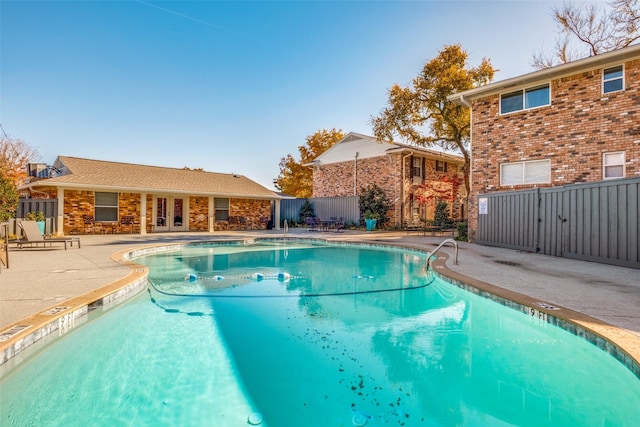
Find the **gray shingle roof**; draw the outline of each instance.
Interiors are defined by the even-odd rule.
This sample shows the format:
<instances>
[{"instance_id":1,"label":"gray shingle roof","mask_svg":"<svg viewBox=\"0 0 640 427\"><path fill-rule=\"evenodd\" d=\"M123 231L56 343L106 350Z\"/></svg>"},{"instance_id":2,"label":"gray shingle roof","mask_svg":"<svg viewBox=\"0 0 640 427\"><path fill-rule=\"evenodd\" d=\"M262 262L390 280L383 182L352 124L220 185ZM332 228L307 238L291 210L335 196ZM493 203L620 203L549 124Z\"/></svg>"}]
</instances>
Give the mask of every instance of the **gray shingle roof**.
<instances>
[{"instance_id":1,"label":"gray shingle roof","mask_svg":"<svg viewBox=\"0 0 640 427\"><path fill-rule=\"evenodd\" d=\"M28 187L51 186L73 188L111 189L116 191L186 193L190 194L268 199L277 199L281 198L276 193L242 175L217 173L173 168L95 160L64 156L59 156L54 167L62 171L64 175L33 182Z\"/></svg>"}]
</instances>

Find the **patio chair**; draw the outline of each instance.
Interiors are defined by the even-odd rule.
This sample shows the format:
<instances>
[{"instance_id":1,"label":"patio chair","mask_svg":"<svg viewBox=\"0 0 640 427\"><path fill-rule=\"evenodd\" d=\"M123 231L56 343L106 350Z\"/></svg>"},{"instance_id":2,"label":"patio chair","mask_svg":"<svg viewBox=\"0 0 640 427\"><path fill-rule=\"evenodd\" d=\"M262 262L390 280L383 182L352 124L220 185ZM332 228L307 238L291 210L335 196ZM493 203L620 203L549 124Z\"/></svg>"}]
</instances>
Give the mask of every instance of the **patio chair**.
<instances>
[{"instance_id":1,"label":"patio chair","mask_svg":"<svg viewBox=\"0 0 640 427\"><path fill-rule=\"evenodd\" d=\"M130 234L132 234L137 224L135 223L134 216L122 216L120 222L120 232L122 232L124 227L129 227L130 231Z\"/></svg>"},{"instance_id":2,"label":"patio chair","mask_svg":"<svg viewBox=\"0 0 640 427\"><path fill-rule=\"evenodd\" d=\"M22 231L22 237L17 242L19 248L22 249L25 244L34 245L43 244L44 248L48 242L51 247L53 243L63 243L66 251L68 242L72 247L74 242L78 242L78 248L80 248L80 237L74 237L52 238L43 236L40 231L35 221L23 220L18 224Z\"/></svg>"},{"instance_id":3,"label":"patio chair","mask_svg":"<svg viewBox=\"0 0 640 427\"><path fill-rule=\"evenodd\" d=\"M90 215L83 215L84 231L84 233L87 233L87 229L90 229L93 234L95 231L96 223L95 225L94 217Z\"/></svg>"},{"instance_id":4,"label":"patio chair","mask_svg":"<svg viewBox=\"0 0 640 427\"><path fill-rule=\"evenodd\" d=\"M345 222L344 217L341 217L335 222L334 227L335 232L343 232L346 230L346 226Z\"/></svg>"}]
</instances>

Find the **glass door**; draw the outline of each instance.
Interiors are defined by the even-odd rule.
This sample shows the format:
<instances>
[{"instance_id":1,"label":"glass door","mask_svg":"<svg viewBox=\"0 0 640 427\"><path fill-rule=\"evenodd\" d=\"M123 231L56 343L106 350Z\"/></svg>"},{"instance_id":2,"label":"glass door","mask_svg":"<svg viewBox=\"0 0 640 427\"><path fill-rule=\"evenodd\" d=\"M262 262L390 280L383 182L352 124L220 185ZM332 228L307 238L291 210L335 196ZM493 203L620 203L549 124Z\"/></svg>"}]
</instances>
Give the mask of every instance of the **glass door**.
<instances>
[{"instance_id":1,"label":"glass door","mask_svg":"<svg viewBox=\"0 0 640 427\"><path fill-rule=\"evenodd\" d=\"M156 199L154 213L154 231L168 231L167 221L168 207L168 198L164 197L157 197Z\"/></svg>"},{"instance_id":2,"label":"glass door","mask_svg":"<svg viewBox=\"0 0 640 427\"><path fill-rule=\"evenodd\" d=\"M184 217L184 198L172 198L172 214L170 227L171 231L183 231L187 230L187 218Z\"/></svg>"},{"instance_id":3,"label":"glass door","mask_svg":"<svg viewBox=\"0 0 640 427\"><path fill-rule=\"evenodd\" d=\"M188 227L185 216L187 212L185 212L185 203L184 198L180 197L162 196L155 197L154 210L154 216L153 221L154 227L154 231L186 231Z\"/></svg>"}]
</instances>

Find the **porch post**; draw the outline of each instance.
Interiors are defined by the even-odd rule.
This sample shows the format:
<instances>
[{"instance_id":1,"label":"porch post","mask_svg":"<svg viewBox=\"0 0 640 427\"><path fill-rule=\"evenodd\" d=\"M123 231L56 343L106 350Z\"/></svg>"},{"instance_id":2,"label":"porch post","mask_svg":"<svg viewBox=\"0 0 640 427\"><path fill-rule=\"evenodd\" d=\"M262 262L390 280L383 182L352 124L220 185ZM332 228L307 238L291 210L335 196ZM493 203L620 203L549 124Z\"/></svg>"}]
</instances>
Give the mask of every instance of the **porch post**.
<instances>
[{"instance_id":1,"label":"porch post","mask_svg":"<svg viewBox=\"0 0 640 427\"><path fill-rule=\"evenodd\" d=\"M59 187L57 194L57 213L55 221L56 221L56 225L55 230L56 230L56 234L60 235L64 235L64 189Z\"/></svg>"},{"instance_id":2,"label":"porch post","mask_svg":"<svg viewBox=\"0 0 640 427\"><path fill-rule=\"evenodd\" d=\"M147 229L146 225L147 223L146 212L146 208L147 194L145 193L140 193L140 202L141 200L140 207L141 211L140 224L140 234L147 234Z\"/></svg>"},{"instance_id":3,"label":"porch post","mask_svg":"<svg viewBox=\"0 0 640 427\"><path fill-rule=\"evenodd\" d=\"M215 230L215 216L214 201L214 197L209 195L208 200L208 224L209 232L214 232Z\"/></svg>"},{"instance_id":4,"label":"porch post","mask_svg":"<svg viewBox=\"0 0 640 427\"><path fill-rule=\"evenodd\" d=\"M276 230L280 230L280 214L281 200L276 198L275 203L275 208L274 217L275 215L274 222L274 229Z\"/></svg>"}]
</instances>

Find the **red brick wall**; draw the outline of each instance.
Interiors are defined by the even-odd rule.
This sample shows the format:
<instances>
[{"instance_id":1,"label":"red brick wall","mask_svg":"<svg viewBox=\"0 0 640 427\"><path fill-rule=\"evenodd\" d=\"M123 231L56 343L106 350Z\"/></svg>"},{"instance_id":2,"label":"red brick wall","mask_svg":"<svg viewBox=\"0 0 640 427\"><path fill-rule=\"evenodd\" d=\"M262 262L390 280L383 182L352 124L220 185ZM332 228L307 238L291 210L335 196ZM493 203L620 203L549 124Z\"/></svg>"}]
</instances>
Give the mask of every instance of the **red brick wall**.
<instances>
[{"instance_id":1,"label":"red brick wall","mask_svg":"<svg viewBox=\"0 0 640 427\"><path fill-rule=\"evenodd\" d=\"M63 230L64 234L76 234L84 232L84 224L83 215L94 215L94 191L66 190L64 192L64 223Z\"/></svg>"},{"instance_id":2,"label":"red brick wall","mask_svg":"<svg viewBox=\"0 0 640 427\"><path fill-rule=\"evenodd\" d=\"M551 159L551 184L538 186L556 186L574 183L599 181L603 179L603 152L625 151L626 177L640 177L640 59L625 63L625 91L602 94L602 69L582 73L551 81L551 106L499 115L499 94L473 103L472 126L472 161L471 168L472 190L469 202L470 236L474 240L477 227L477 194L535 187L531 185L500 186L500 163L542 159Z\"/></svg>"},{"instance_id":3,"label":"red brick wall","mask_svg":"<svg viewBox=\"0 0 640 427\"><path fill-rule=\"evenodd\" d=\"M265 230L271 217L271 202L267 200L237 199L230 199L229 208L229 221L215 221L215 230Z\"/></svg>"},{"instance_id":4,"label":"red brick wall","mask_svg":"<svg viewBox=\"0 0 640 427\"><path fill-rule=\"evenodd\" d=\"M192 197L189 198L189 212L188 227L189 231L208 231L208 216L209 212L208 207L208 197Z\"/></svg>"},{"instance_id":5,"label":"red brick wall","mask_svg":"<svg viewBox=\"0 0 640 427\"><path fill-rule=\"evenodd\" d=\"M140 222L141 195L138 193L119 193L119 217L126 216L133 216L135 222Z\"/></svg>"},{"instance_id":6,"label":"red brick wall","mask_svg":"<svg viewBox=\"0 0 640 427\"><path fill-rule=\"evenodd\" d=\"M244 221L231 224L227 221L216 221L214 230L223 230L266 229L271 216L271 202L266 200L230 199L230 216L245 218ZM76 234L84 232L84 226L83 215L94 215L94 191L65 190L64 205L64 234ZM193 196L188 199L189 214L187 227L189 231L208 231L208 197L198 196ZM119 216L126 215L133 215L135 222L141 223L141 196L137 193L119 193ZM153 194L147 194L146 201L147 232L153 232Z\"/></svg>"},{"instance_id":7,"label":"red brick wall","mask_svg":"<svg viewBox=\"0 0 640 427\"><path fill-rule=\"evenodd\" d=\"M356 181L356 194L360 195L363 188L371 184L375 184L384 190L393 207L388 214L391 220L391 225L400 225L402 221L407 222L410 218L410 207L412 195L422 182L415 182L410 178L411 172L411 156L404 158L404 173L406 178L402 179L402 154L390 155L357 160ZM315 167L313 173L313 197L338 197L354 195L354 161L348 161L319 166ZM449 163L447 172L435 172L435 160L427 158L425 162L425 180L431 180L440 181L445 174L450 176L458 174L461 178L456 164ZM456 208L452 212L454 218L459 216L459 204L455 204ZM404 184L404 202L402 199L403 189Z\"/></svg>"}]
</instances>

